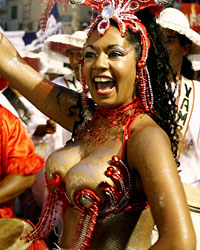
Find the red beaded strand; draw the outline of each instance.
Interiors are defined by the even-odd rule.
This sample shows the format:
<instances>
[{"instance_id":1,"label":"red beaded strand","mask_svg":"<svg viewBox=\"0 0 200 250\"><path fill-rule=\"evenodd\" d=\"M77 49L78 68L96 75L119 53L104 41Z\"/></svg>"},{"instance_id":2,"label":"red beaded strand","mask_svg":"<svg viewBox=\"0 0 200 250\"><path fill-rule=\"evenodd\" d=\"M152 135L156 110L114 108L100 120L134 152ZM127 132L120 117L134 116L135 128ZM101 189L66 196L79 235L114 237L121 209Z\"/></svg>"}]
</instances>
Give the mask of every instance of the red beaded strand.
<instances>
[{"instance_id":1,"label":"red beaded strand","mask_svg":"<svg viewBox=\"0 0 200 250\"><path fill-rule=\"evenodd\" d=\"M77 250L84 250L88 249L91 245L91 241L97 220L97 219L99 212L100 198L92 191L88 189L82 189L76 194L75 201L77 205L76 207L75 205L75 209L79 210L80 214L79 219L76 230L75 235L71 244L72 249ZM84 204L83 205L81 201L82 196L86 198L84 200L88 199L91 203L88 205Z\"/></svg>"},{"instance_id":2,"label":"red beaded strand","mask_svg":"<svg viewBox=\"0 0 200 250\"><path fill-rule=\"evenodd\" d=\"M83 71L84 64L84 60L85 59L81 58L79 64L80 62L79 67L79 71L80 81L82 84L83 88L84 100L82 100L84 107L89 108L88 97L88 93L86 85L85 77Z\"/></svg>"},{"instance_id":3,"label":"red beaded strand","mask_svg":"<svg viewBox=\"0 0 200 250\"><path fill-rule=\"evenodd\" d=\"M57 211L56 207L59 206L58 201L68 202L65 198L65 189L60 176L57 173L56 175L51 178L53 179L47 180L48 194L44 207L42 211L38 222L32 231L23 238L28 242L32 240L45 239L49 235L51 231L54 227L54 224L57 217Z\"/></svg>"}]
</instances>

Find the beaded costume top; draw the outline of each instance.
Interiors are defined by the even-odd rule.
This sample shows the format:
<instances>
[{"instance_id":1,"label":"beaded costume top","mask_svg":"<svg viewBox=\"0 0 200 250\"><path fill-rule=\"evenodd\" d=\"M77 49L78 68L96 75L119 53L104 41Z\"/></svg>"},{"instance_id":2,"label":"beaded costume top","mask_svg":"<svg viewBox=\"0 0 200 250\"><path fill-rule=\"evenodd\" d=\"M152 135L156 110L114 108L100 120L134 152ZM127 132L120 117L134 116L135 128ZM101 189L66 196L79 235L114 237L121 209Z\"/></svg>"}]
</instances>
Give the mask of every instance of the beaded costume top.
<instances>
[{"instance_id":1,"label":"beaded costume top","mask_svg":"<svg viewBox=\"0 0 200 250\"><path fill-rule=\"evenodd\" d=\"M121 211L125 212L142 210L148 207L148 204L144 195L140 198L140 203L134 195L135 191L134 190L135 177L130 171L126 163L126 146L129 139L134 121L137 116L145 113L141 108L141 104L137 98L135 98L130 102L117 109L97 109L93 116L93 120L97 116L106 116L110 115L111 119L110 120L111 125L116 122L116 118L122 113L123 121L125 121L123 125L124 127L122 149L122 157L115 155L109 162L109 166L104 173L107 177L111 178L115 185L115 187L113 187L106 182L100 182L99 187L105 195L105 200L104 204L100 204L100 199L93 190L83 189L78 191L75 197L75 204L70 201L67 197L64 185L59 175L53 176L53 179L47 181L48 190L49 194L45 205L36 228L25 238L29 240L34 240L47 237L53 227L54 222L56 219L55 209L60 199L65 206L72 206L84 214L83 218L81 220L81 227L85 227L88 229L86 234L82 243L83 249L87 249L90 244L90 240L98 218L104 217ZM124 112L134 108L134 111L129 114ZM92 122L91 119L86 126L87 130ZM136 198L137 202L133 200ZM116 124L118 124L119 119Z\"/></svg>"}]
</instances>

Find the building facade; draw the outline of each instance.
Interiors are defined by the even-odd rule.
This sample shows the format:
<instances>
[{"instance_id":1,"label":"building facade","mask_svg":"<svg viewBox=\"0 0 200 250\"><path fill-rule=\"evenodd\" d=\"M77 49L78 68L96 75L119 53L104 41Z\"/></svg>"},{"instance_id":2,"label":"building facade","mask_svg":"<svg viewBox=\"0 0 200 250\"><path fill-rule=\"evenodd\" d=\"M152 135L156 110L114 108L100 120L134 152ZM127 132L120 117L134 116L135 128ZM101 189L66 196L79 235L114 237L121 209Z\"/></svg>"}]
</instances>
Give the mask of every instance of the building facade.
<instances>
[{"instance_id":1,"label":"building facade","mask_svg":"<svg viewBox=\"0 0 200 250\"><path fill-rule=\"evenodd\" d=\"M39 20L43 10L44 6L42 5L40 0L33 0L35 1L27 0L0 0L0 24L2 28L6 31L26 30L33 31L38 29ZM74 31L79 30L82 23L89 23L90 17L89 7L69 5L67 15L64 9L63 5L59 5L58 8L60 17L65 29L65 33L73 33Z\"/></svg>"}]
</instances>

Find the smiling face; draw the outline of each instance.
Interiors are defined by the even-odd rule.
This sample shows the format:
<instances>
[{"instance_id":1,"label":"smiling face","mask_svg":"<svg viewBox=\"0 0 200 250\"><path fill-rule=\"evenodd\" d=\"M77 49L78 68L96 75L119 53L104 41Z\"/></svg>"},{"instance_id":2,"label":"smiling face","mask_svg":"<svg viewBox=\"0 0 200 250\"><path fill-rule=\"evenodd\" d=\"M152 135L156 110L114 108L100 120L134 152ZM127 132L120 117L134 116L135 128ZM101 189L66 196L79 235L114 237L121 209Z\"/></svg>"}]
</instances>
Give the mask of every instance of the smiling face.
<instances>
[{"instance_id":1,"label":"smiling face","mask_svg":"<svg viewBox=\"0 0 200 250\"><path fill-rule=\"evenodd\" d=\"M109 108L118 107L131 101L134 95L135 91L136 66L135 51L133 46L126 38L122 38L117 28L112 25L104 36L100 36L96 29L89 38L85 47L83 51L84 63L84 73L87 85L94 101L99 107Z\"/></svg>"}]
</instances>

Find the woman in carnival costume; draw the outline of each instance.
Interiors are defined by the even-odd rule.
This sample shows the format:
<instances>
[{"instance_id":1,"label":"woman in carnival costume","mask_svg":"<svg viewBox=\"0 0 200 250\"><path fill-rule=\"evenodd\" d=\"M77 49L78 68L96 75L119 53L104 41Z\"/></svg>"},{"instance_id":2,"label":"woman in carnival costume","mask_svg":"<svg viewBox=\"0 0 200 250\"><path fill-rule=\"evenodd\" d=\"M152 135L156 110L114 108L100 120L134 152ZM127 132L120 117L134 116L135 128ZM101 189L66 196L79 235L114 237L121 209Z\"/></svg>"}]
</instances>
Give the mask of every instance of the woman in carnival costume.
<instances>
[{"instance_id":1,"label":"woman in carnival costume","mask_svg":"<svg viewBox=\"0 0 200 250\"><path fill-rule=\"evenodd\" d=\"M43 112L68 130L73 132L73 139L67 143L65 147L58 150L49 157L46 164L46 177L49 194L38 224L35 229L25 237L28 241L46 237L52 228L56 217L57 208L62 201L63 213L63 230L59 243L61 249L119 250L126 249L179 249L184 250L195 249L196 240L194 231L182 185L178 174L176 161L178 141L177 127L175 119L175 102L168 77L171 69L167 52L162 45L162 34L155 20L155 13L161 8L152 0L138 1L82 0L77 3L90 6L99 14L91 22L87 41L83 50L83 57L80 62L80 75L84 90L83 95L68 89L53 85L28 66L20 57L3 35L0 42L1 57L0 73L17 89L32 102ZM158 240L152 247L150 239L154 221L157 226L159 234ZM49 12L56 1L48 1L47 11L44 13L42 21L46 21ZM86 83L91 94L92 99L87 98ZM153 221L150 215L151 210Z\"/></svg>"}]
</instances>

